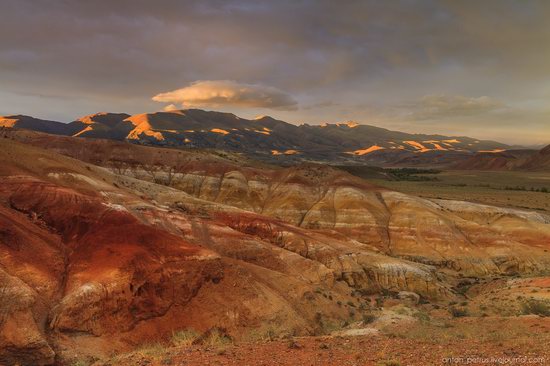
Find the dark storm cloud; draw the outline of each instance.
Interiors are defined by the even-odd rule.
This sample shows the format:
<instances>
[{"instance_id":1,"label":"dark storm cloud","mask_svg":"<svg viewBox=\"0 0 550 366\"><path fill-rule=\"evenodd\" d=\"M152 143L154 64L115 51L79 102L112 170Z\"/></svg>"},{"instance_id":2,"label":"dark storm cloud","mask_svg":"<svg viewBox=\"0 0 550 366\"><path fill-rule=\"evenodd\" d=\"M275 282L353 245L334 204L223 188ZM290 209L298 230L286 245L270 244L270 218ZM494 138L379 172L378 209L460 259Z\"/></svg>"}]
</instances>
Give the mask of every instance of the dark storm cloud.
<instances>
[{"instance_id":1,"label":"dark storm cloud","mask_svg":"<svg viewBox=\"0 0 550 366\"><path fill-rule=\"evenodd\" d=\"M141 112L160 108L150 97L161 91L176 90L197 81L233 80L240 84L259 85L285 91L304 108L292 112L276 111L275 116L297 122L315 122L354 118L366 123L376 123L386 126L416 122L414 118L396 121L391 110L427 95L465 96L466 100L482 96L499 101L513 110L525 110L529 120L521 120L522 129L533 128L533 135L550 141L550 132L541 130L539 122L550 97L550 24L550 1L405 1L207 1L122 1L1 0L0 8L0 114L19 113L69 120L79 115L103 110ZM458 134L466 128L475 133L480 120L472 121L472 115L448 117L444 112L438 116L442 126ZM497 124L494 109L475 114L488 126ZM259 111L249 108L237 112L253 115ZM307 108L323 102L324 108ZM494 139L501 131L493 131ZM417 128L427 128L424 122Z\"/></svg>"}]
</instances>

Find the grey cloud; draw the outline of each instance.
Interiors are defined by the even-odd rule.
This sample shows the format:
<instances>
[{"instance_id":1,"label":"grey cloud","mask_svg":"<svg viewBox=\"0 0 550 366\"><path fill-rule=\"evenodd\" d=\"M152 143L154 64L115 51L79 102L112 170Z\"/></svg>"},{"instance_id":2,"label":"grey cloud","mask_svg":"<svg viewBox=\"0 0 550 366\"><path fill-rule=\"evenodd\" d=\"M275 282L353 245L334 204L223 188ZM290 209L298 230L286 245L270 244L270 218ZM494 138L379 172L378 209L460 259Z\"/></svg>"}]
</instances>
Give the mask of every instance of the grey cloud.
<instances>
[{"instance_id":1,"label":"grey cloud","mask_svg":"<svg viewBox=\"0 0 550 366\"><path fill-rule=\"evenodd\" d=\"M305 105L300 109L304 110L307 110L324 109L338 106L339 104L333 101L327 100L329 101L323 101Z\"/></svg>"},{"instance_id":2,"label":"grey cloud","mask_svg":"<svg viewBox=\"0 0 550 366\"><path fill-rule=\"evenodd\" d=\"M418 101L412 104L405 105L404 108L413 119L422 120L452 118L467 116L481 115L505 108L505 106L502 102L486 96L474 97L469 97L457 95L453 96L441 95L428 95L423 97Z\"/></svg>"},{"instance_id":3,"label":"grey cloud","mask_svg":"<svg viewBox=\"0 0 550 366\"><path fill-rule=\"evenodd\" d=\"M277 110L274 116L297 122L347 119L339 113L348 105L365 104L378 111L429 95L445 95L490 96L509 106L530 100L550 97L546 75L550 74L550 22L550 1L490 0L485 1L463 0L384 1L354 0L339 2L328 0L247 0L124 0L114 1L100 0L78 1L54 0L1 0L0 5L0 94L59 95L59 99L30 97L21 99L18 104L22 112L46 118L62 115L68 120L97 108L135 113L158 109L158 104L149 98L160 90L174 90L197 80L234 80L241 84L266 85L288 92L303 108L292 112ZM0 111L10 111L14 103L0 99ZM245 107L241 113L260 114L254 107ZM306 108L328 100L334 105ZM457 134L464 130L462 123L453 126ZM376 118L373 123L385 124L385 118ZM368 122L369 114L361 116ZM72 96L68 104L65 96ZM550 134L541 129L539 134Z\"/></svg>"}]
</instances>

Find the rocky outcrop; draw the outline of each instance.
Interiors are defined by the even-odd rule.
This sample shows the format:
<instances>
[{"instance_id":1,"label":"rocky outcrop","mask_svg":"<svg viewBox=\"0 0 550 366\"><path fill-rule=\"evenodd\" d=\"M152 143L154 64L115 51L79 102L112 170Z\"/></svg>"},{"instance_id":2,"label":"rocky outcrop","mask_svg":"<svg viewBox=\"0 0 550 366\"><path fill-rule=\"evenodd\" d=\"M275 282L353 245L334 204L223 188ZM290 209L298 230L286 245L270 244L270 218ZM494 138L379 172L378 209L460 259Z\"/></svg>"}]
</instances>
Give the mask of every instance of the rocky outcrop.
<instances>
[{"instance_id":1,"label":"rocky outcrop","mask_svg":"<svg viewBox=\"0 0 550 366\"><path fill-rule=\"evenodd\" d=\"M0 268L0 365L48 365L54 362L54 352L44 337L41 321L44 314L43 304L39 304L39 297L33 289L19 278L11 276Z\"/></svg>"}]
</instances>

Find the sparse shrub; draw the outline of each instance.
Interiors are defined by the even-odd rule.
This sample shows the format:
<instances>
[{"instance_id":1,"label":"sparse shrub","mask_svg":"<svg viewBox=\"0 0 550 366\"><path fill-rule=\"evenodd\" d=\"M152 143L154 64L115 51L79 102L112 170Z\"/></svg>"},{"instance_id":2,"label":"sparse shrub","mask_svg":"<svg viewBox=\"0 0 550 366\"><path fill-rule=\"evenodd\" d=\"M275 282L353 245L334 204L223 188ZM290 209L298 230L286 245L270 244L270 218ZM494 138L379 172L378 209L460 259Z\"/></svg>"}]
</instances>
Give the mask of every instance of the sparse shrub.
<instances>
[{"instance_id":1,"label":"sparse shrub","mask_svg":"<svg viewBox=\"0 0 550 366\"><path fill-rule=\"evenodd\" d=\"M471 285L466 285L462 286L457 289L457 293L462 294L460 295L465 295L468 291L470 289Z\"/></svg>"},{"instance_id":2,"label":"sparse shrub","mask_svg":"<svg viewBox=\"0 0 550 366\"><path fill-rule=\"evenodd\" d=\"M347 304L348 306L355 307L355 305L352 301L348 301Z\"/></svg>"},{"instance_id":3,"label":"sparse shrub","mask_svg":"<svg viewBox=\"0 0 550 366\"><path fill-rule=\"evenodd\" d=\"M323 328L323 323L322 314L320 312L316 312L314 319L317 325L321 328Z\"/></svg>"},{"instance_id":4,"label":"sparse shrub","mask_svg":"<svg viewBox=\"0 0 550 366\"><path fill-rule=\"evenodd\" d=\"M401 366L401 364L399 361L395 360L385 360L381 361L378 361L376 365L377 366Z\"/></svg>"},{"instance_id":5,"label":"sparse shrub","mask_svg":"<svg viewBox=\"0 0 550 366\"><path fill-rule=\"evenodd\" d=\"M392 293L387 289L383 288L380 292L381 292L382 296L389 297L391 297Z\"/></svg>"},{"instance_id":6,"label":"sparse shrub","mask_svg":"<svg viewBox=\"0 0 550 366\"><path fill-rule=\"evenodd\" d=\"M372 323L376 320L376 316L373 314L369 313L367 314L363 314L362 318L363 324L368 324Z\"/></svg>"},{"instance_id":7,"label":"sparse shrub","mask_svg":"<svg viewBox=\"0 0 550 366\"><path fill-rule=\"evenodd\" d=\"M170 358L166 358L161 361L161 365L171 365L173 364L173 360Z\"/></svg>"},{"instance_id":8,"label":"sparse shrub","mask_svg":"<svg viewBox=\"0 0 550 366\"><path fill-rule=\"evenodd\" d=\"M272 341L276 339L277 338L276 331L272 328L268 328L265 332L262 337L263 340ZM321 323L322 325L322 322Z\"/></svg>"},{"instance_id":9,"label":"sparse shrub","mask_svg":"<svg viewBox=\"0 0 550 366\"><path fill-rule=\"evenodd\" d=\"M194 330L192 329L187 329L185 330L181 330L173 333L171 340L172 344L175 346L188 346L192 345L195 340L199 338L200 334Z\"/></svg>"},{"instance_id":10,"label":"sparse shrub","mask_svg":"<svg viewBox=\"0 0 550 366\"><path fill-rule=\"evenodd\" d=\"M216 348L226 346L232 343L232 339L226 334L218 329L212 329L211 331L207 332L207 337L203 340L203 344L210 347Z\"/></svg>"},{"instance_id":11,"label":"sparse shrub","mask_svg":"<svg viewBox=\"0 0 550 366\"><path fill-rule=\"evenodd\" d=\"M137 352L145 356L148 356L153 358L157 358L161 357L164 353L165 352L165 348L162 344L158 343L154 343L150 344L146 344L139 348Z\"/></svg>"},{"instance_id":12,"label":"sparse shrub","mask_svg":"<svg viewBox=\"0 0 550 366\"><path fill-rule=\"evenodd\" d=\"M550 316L550 304L547 302L539 300L532 299L522 303L521 308L523 314L534 314L547 317Z\"/></svg>"},{"instance_id":13,"label":"sparse shrub","mask_svg":"<svg viewBox=\"0 0 550 366\"><path fill-rule=\"evenodd\" d=\"M467 309L463 308L451 307L449 310L449 311L453 317L457 318L458 317L464 317L468 315L468 313Z\"/></svg>"},{"instance_id":14,"label":"sparse shrub","mask_svg":"<svg viewBox=\"0 0 550 366\"><path fill-rule=\"evenodd\" d=\"M293 339L290 339L288 344L288 348L291 349L301 349L302 347L298 342Z\"/></svg>"},{"instance_id":15,"label":"sparse shrub","mask_svg":"<svg viewBox=\"0 0 550 366\"><path fill-rule=\"evenodd\" d=\"M396 313L402 315L407 315L408 313L408 312L407 308L397 308L399 309L395 310Z\"/></svg>"},{"instance_id":16,"label":"sparse shrub","mask_svg":"<svg viewBox=\"0 0 550 366\"><path fill-rule=\"evenodd\" d=\"M413 317L417 318L419 321L424 322L428 322L430 321L430 317L428 313L422 311L418 311L413 314Z\"/></svg>"}]
</instances>

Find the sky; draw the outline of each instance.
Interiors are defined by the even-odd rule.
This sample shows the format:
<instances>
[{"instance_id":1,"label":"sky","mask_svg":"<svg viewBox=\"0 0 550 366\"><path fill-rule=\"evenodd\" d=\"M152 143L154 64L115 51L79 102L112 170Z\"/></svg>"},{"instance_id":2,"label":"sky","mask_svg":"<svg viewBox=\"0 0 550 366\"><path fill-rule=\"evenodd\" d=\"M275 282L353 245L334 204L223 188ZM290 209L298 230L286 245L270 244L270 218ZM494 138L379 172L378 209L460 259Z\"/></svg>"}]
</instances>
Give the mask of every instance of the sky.
<instances>
[{"instance_id":1,"label":"sky","mask_svg":"<svg viewBox=\"0 0 550 366\"><path fill-rule=\"evenodd\" d=\"M99 112L124 112L132 114L187 108L227 111L246 118L268 115L296 124L353 121L409 132L435 133L491 139L514 144L533 145L550 143L550 1L464 0L319 1L305 0L199 0L120 0L116 1L0 0L0 115L20 114L68 122L84 115Z\"/></svg>"}]
</instances>

